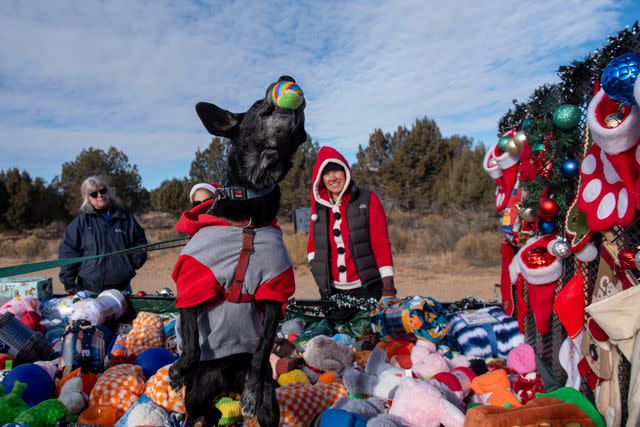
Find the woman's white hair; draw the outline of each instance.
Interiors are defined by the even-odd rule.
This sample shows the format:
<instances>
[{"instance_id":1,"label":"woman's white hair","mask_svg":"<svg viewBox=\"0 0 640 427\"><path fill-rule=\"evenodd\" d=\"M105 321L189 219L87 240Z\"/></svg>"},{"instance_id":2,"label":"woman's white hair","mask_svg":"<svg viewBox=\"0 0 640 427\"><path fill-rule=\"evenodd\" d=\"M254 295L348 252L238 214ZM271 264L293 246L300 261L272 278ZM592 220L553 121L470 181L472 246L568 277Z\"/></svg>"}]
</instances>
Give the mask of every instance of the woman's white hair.
<instances>
[{"instance_id":1,"label":"woman's white hair","mask_svg":"<svg viewBox=\"0 0 640 427\"><path fill-rule=\"evenodd\" d=\"M98 190L99 189L106 188L108 192L104 195L109 199L110 206L119 207L123 205L118 197L116 197L115 190L109 186L105 179L99 176L90 176L83 181L80 189L82 201L80 208L80 212L91 213L95 213L93 206L90 202L90 193Z\"/></svg>"}]
</instances>

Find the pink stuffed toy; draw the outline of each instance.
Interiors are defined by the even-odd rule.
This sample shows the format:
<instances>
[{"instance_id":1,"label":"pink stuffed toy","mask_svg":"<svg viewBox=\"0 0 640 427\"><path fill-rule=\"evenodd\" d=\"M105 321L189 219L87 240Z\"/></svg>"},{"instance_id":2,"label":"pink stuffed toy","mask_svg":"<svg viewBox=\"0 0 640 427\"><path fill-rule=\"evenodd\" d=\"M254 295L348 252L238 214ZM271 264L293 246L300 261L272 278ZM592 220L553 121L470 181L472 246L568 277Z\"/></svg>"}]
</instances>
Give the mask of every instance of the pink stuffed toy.
<instances>
[{"instance_id":1,"label":"pink stuffed toy","mask_svg":"<svg viewBox=\"0 0 640 427\"><path fill-rule=\"evenodd\" d=\"M420 378L429 378L438 373L448 371L450 370L450 365L447 359L443 355L436 351L436 346L430 342L418 340L411 352L412 371Z\"/></svg>"},{"instance_id":2,"label":"pink stuffed toy","mask_svg":"<svg viewBox=\"0 0 640 427\"><path fill-rule=\"evenodd\" d=\"M389 414L399 418L410 427L438 427L442 425L445 427L463 427L465 415L460 409L450 402L442 397L441 393L433 386L423 381L407 377L402 380L396 392Z\"/></svg>"},{"instance_id":3,"label":"pink stuffed toy","mask_svg":"<svg viewBox=\"0 0 640 427\"><path fill-rule=\"evenodd\" d=\"M28 296L16 296L0 307L0 314L9 313L13 314L15 318L35 332L46 332L46 328L40 324L42 319L39 307L39 303L36 298Z\"/></svg>"}]
</instances>

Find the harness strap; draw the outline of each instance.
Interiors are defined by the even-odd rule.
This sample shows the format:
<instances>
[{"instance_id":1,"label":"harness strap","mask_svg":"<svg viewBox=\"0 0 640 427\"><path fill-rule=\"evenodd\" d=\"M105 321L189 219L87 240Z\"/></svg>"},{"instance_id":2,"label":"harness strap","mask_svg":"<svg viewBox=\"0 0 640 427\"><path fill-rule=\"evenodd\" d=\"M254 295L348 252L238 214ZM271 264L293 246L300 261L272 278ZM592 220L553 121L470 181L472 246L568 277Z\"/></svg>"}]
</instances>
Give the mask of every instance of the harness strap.
<instances>
[{"instance_id":1,"label":"harness strap","mask_svg":"<svg viewBox=\"0 0 640 427\"><path fill-rule=\"evenodd\" d=\"M255 230L253 226L249 226L242 229L243 237L241 250L231 286L229 292L225 292L225 299L230 302L234 303L249 302L253 300L253 295L242 295L242 291L246 273L250 257L254 250L254 244ZM246 297L251 297L248 301Z\"/></svg>"}]
</instances>

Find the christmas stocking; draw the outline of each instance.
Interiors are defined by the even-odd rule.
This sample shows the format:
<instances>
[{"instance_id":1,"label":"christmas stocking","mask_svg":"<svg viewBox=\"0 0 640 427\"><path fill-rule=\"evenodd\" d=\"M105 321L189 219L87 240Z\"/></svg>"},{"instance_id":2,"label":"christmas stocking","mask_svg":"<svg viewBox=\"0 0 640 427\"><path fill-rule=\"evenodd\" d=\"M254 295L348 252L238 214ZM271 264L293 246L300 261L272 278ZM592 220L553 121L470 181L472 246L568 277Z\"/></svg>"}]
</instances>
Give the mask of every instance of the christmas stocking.
<instances>
[{"instance_id":1,"label":"christmas stocking","mask_svg":"<svg viewBox=\"0 0 640 427\"><path fill-rule=\"evenodd\" d=\"M638 176L634 149L640 138L640 113L637 107L626 106L621 112L617 103L609 98L603 90L599 90L590 103L587 112L587 122L595 144L589 148L582 162L580 170L581 186L579 190L578 208L586 214L588 227L594 231L605 231L616 225L627 226L634 220L636 206L630 198L632 197ZM611 128L615 123L609 116L620 111L623 115L622 121L616 126ZM636 197L636 204L640 202Z\"/></svg>"},{"instance_id":2,"label":"christmas stocking","mask_svg":"<svg viewBox=\"0 0 640 427\"><path fill-rule=\"evenodd\" d=\"M496 181L496 211L498 212L504 209L509 201L509 197L515 185L517 177L519 157L512 156L508 153L501 151L496 143L486 154L483 163L484 170Z\"/></svg>"},{"instance_id":3,"label":"christmas stocking","mask_svg":"<svg viewBox=\"0 0 640 427\"><path fill-rule=\"evenodd\" d=\"M521 276L527 283L529 306L534 318L538 332L542 334L549 332L549 328L553 306L553 300L557 282L562 275L563 267L563 261L551 253L550 249L557 239L554 234L529 239L525 245L516 255L510 268L512 283L518 283ZM522 299L522 295L518 295L518 299Z\"/></svg>"},{"instance_id":4,"label":"christmas stocking","mask_svg":"<svg viewBox=\"0 0 640 427\"><path fill-rule=\"evenodd\" d=\"M585 323L585 308L584 285L584 279L580 271L580 267L578 266L578 273L572 277L568 283L560 290L553 304L553 309L564 327L569 338L574 339L583 331Z\"/></svg>"},{"instance_id":5,"label":"christmas stocking","mask_svg":"<svg viewBox=\"0 0 640 427\"><path fill-rule=\"evenodd\" d=\"M566 236L569 240L570 250L581 262L591 262L597 257L598 253L597 249L591 241L594 233L589 227L587 223L587 215L576 206L580 197L580 192L577 191L569 208L565 221L565 230ZM582 158L585 158L593 142L591 136L590 132L584 132L584 137L582 143ZM581 182L579 179L577 187L582 188Z\"/></svg>"},{"instance_id":6,"label":"christmas stocking","mask_svg":"<svg viewBox=\"0 0 640 427\"><path fill-rule=\"evenodd\" d=\"M512 316L514 311L513 290L509 272L509 267L515 255L515 248L511 245L507 239L504 239L502 243L500 251L502 256L501 283L500 284L503 310L507 315Z\"/></svg>"}]
</instances>

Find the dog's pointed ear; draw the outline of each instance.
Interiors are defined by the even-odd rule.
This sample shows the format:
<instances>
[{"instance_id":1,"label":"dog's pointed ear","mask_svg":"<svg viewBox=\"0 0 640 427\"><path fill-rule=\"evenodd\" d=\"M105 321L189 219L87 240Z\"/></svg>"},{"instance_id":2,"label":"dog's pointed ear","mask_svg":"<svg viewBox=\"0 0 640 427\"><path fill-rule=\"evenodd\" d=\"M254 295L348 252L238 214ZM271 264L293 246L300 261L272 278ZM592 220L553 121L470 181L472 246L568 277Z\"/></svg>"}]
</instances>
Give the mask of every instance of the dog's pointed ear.
<instances>
[{"instance_id":1,"label":"dog's pointed ear","mask_svg":"<svg viewBox=\"0 0 640 427\"><path fill-rule=\"evenodd\" d=\"M220 108L213 104L204 102L200 102L196 104L196 111L203 124L209 133L213 135L227 138L231 137L233 133L244 117L244 113L236 114Z\"/></svg>"}]
</instances>

